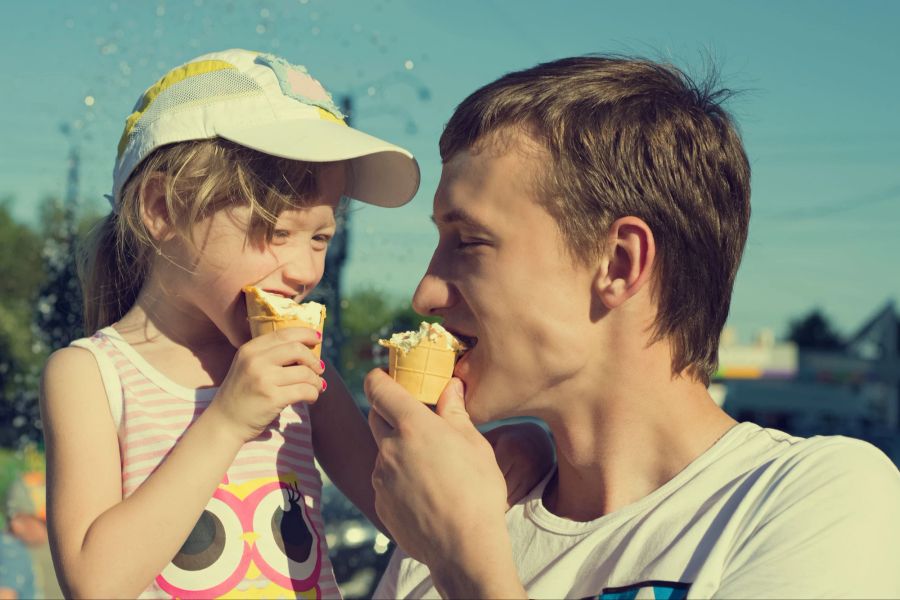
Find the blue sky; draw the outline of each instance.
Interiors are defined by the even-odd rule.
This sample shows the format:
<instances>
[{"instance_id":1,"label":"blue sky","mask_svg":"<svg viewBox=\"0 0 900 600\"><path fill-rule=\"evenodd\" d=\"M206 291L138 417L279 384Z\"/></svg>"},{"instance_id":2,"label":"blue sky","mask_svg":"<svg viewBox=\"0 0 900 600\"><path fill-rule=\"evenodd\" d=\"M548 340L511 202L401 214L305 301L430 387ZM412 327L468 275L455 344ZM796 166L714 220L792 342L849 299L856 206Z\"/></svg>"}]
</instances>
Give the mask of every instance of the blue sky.
<instances>
[{"instance_id":1,"label":"blue sky","mask_svg":"<svg viewBox=\"0 0 900 600\"><path fill-rule=\"evenodd\" d=\"M35 207L43 196L64 194L69 147L77 142L81 154L80 195L84 204L102 211L121 125L140 93L169 68L205 52L234 46L274 52L304 65L334 93L354 96L354 125L407 147L419 158L423 176L421 191L408 207L390 210L360 206L354 211L351 253L343 281L348 288L376 287L399 298L409 297L426 265L437 237L428 219L440 168L435 141L456 104L477 87L506 72L558 57L595 52L619 52L666 59L697 73L710 56L721 67L727 86L746 90L728 105L739 121L753 169L753 215L746 254L738 277L729 322L746 341L762 327L782 334L788 321L818 306L846 334L892 298L900 301L900 277L895 261L900 254L900 79L896 76L900 45L900 2L785 2L499 2L495 1L417 2L378 0L372 2L183 0L82 2L23 2L6 11L0 31L0 64L6 80L0 99L0 197L11 197L16 216L33 221Z\"/></svg>"}]
</instances>

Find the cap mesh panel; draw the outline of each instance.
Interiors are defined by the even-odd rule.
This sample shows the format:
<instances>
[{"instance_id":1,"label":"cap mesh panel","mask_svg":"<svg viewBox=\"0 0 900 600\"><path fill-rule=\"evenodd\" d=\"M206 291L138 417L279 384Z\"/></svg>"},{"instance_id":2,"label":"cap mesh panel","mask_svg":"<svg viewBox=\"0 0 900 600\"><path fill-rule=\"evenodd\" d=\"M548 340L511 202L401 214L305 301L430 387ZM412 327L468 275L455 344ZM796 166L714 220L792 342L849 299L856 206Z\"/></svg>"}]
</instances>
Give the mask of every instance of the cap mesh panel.
<instances>
[{"instance_id":1,"label":"cap mesh panel","mask_svg":"<svg viewBox=\"0 0 900 600\"><path fill-rule=\"evenodd\" d=\"M209 104L229 98L262 93L262 88L251 78L233 69L223 69L189 77L172 85L159 94L136 122L129 136L140 135L143 129L148 127L161 116L183 108L200 104Z\"/></svg>"}]
</instances>

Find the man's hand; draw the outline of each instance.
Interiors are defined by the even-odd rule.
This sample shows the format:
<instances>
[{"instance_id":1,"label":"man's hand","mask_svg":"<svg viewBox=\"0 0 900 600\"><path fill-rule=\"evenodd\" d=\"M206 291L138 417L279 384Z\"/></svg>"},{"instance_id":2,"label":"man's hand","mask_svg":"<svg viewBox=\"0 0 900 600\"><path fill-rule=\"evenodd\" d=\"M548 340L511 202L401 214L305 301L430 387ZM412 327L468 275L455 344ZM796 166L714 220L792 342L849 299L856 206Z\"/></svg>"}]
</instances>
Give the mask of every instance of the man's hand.
<instances>
[{"instance_id":1,"label":"man's hand","mask_svg":"<svg viewBox=\"0 0 900 600\"><path fill-rule=\"evenodd\" d=\"M461 380L453 378L438 401L436 414L415 399L383 371L377 368L366 376L365 391L370 403L369 424L379 449L372 480L376 496L376 511L399 545L411 556L429 566L436 587L442 595L457 597L526 597L515 570L505 519L507 488L490 445L474 426L465 410Z\"/></svg>"}]
</instances>

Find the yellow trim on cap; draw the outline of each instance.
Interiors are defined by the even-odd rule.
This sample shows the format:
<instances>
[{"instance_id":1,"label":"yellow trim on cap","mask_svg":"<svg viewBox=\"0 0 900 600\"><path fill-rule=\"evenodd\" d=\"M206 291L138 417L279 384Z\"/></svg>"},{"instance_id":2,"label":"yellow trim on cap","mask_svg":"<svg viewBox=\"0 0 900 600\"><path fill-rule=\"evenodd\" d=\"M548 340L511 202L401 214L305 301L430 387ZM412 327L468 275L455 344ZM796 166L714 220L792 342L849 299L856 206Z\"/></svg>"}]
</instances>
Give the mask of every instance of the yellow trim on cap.
<instances>
[{"instance_id":1,"label":"yellow trim on cap","mask_svg":"<svg viewBox=\"0 0 900 600\"><path fill-rule=\"evenodd\" d=\"M237 68L233 65L222 60L208 60L189 63L170 71L144 92L141 98L140 105L126 120L125 128L118 145L118 156L121 156L127 143L127 139L139 119L158 95L173 85L190 77L220 70Z\"/></svg>"},{"instance_id":2,"label":"yellow trim on cap","mask_svg":"<svg viewBox=\"0 0 900 600\"><path fill-rule=\"evenodd\" d=\"M346 122L342 119L339 118L330 112L318 106L319 115L323 120L332 121L346 126Z\"/></svg>"}]
</instances>

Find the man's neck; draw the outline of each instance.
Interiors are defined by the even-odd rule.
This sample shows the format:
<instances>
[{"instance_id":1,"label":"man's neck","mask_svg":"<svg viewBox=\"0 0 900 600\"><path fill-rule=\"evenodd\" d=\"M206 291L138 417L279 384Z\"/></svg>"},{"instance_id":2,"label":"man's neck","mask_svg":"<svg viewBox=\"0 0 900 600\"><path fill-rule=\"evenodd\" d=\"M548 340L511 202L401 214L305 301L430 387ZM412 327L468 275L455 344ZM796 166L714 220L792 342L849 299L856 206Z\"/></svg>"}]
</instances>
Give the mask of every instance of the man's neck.
<instances>
[{"instance_id":1,"label":"man's neck","mask_svg":"<svg viewBox=\"0 0 900 600\"><path fill-rule=\"evenodd\" d=\"M559 469L545 491L544 501L548 509L557 515L579 521L591 520L618 510L646 496L670 480L694 460L715 444L736 422L715 404L702 383L683 377L673 378L666 368L651 369L647 365L668 366L666 362L650 361L631 373L620 371L603 386L600 382L576 392L580 400L590 397L590 401L564 403L559 411L544 417L554 434Z\"/></svg>"}]
</instances>

